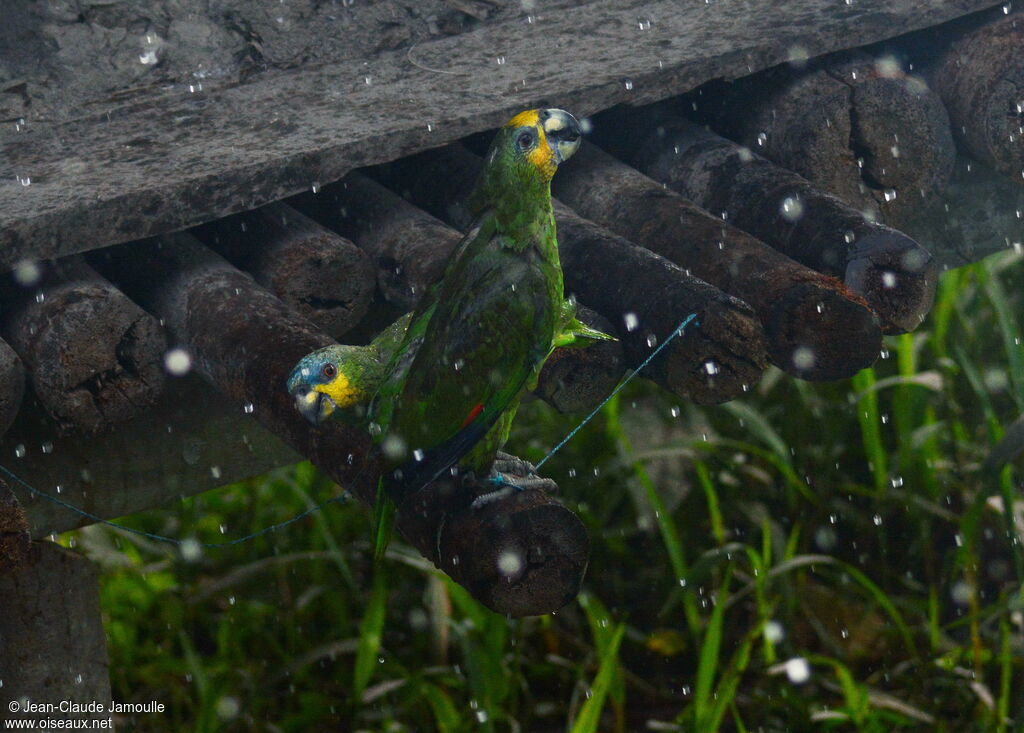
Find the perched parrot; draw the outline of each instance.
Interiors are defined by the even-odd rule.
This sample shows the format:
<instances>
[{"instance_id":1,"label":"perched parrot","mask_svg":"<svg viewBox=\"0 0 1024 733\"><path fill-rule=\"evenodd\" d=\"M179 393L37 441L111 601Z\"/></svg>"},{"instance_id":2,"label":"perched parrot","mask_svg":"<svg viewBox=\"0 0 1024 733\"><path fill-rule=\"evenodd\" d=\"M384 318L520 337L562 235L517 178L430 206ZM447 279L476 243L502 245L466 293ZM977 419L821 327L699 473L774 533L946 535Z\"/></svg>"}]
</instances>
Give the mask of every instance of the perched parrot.
<instances>
[{"instance_id":1,"label":"perched parrot","mask_svg":"<svg viewBox=\"0 0 1024 733\"><path fill-rule=\"evenodd\" d=\"M330 418L354 424L365 423L367 405L383 383L392 359L403 343L413 315L410 311L379 334L369 345L361 346L334 344L315 351L302 358L291 372L287 382L288 391L294 398L297 410L312 424L317 425ZM559 327L554 337L551 348L583 348L599 341L609 341L615 338L576 320L574 300L567 299L563 302ZM408 364L418 348L418 341L413 341L403 350ZM421 327L428 321L420 320Z\"/></svg>"},{"instance_id":2,"label":"perched parrot","mask_svg":"<svg viewBox=\"0 0 1024 733\"><path fill-rule=\"evenodd\" d=\"M288 383L300 411L316 424L338 408L353 405L365 397L368 377L380 382L368 409L368 425L386 460L380 495L403 500L457 465L461 471L485 478L491 472L498 449L503 445L522 392L534 383L546 358L556 346L582 345L608 337L576 320L574 304L564 297L549 184L558 166L576 152L582 135L578 122L565 110L543 109L519 113L496 134L469 203L476 220L456 248L441 281L429 289L404 328L404 337L381 372L378 340L393 346L398 324L363 351L352 351L358 347L328 347L303 358Z\"/></svg>"},{"instance_id":3,"label":"perched parrot","mask_svg":"<svg viewBox=\"0 0 1024 733\"><path fill-rule=\"evenodd\" d=\"M368 346L355 346L334 344L315 351L302 358L291 372L287 382L288 391L294 399L297 410L309 421L316 425L331 417L354 423L365 417L366 407L383 382L392 359L404 341L413 313L407 313L379 334Z\"/></svg>"},{"instance_id":4,"label":"perched parrot","mask_svg":"<svg viewBox=\"0 0 1024 733\"><path fill-rule=\"evenodd\" d=\"M486 478L505 437L522 393L537 376L565 319L563 284L549 184L558 166L576 152L582 135L578 122L570 114L557 108L521 112L500 129L490 147L469 203L475 220L453 254L442 279L420 302L403 344L389 366L389 372L370 406L370 419L380 427L390 471L385 474L389 496L399 499L411 495L454 466ZM410 347L416 348L411 362L404 362Z\"/></svg>"}]
</instances>

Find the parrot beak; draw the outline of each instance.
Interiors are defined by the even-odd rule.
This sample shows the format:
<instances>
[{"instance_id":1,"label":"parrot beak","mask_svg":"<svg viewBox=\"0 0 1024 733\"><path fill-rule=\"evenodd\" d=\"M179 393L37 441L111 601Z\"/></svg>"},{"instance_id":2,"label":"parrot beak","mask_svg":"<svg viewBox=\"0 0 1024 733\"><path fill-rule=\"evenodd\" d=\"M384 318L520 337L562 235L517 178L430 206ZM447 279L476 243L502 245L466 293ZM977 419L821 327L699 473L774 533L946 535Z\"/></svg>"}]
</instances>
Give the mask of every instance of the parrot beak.
<instances>
[{"instance_id":1,"label":"parrot beak","mask_svg":"<svg viewBox=\"0 0 1024 733\"><path fill-rule=\"evenodd\" d=\"M578 149L581 143L582 129L577 120L569 113L560 109L553 108L541 111L541 116L544 132L559 164L569 159Z\"/></svg>"},{"instance_id":2,"label":"parrot beak","mask_svg":"<svg viewBox=\"0 0 1024 733\"><path fill-rule=\"evenodd\" d=\"M317 426L325 420L334 412L336 405L329 395L313 390L303 384L297 386L291 390L295 403L296 408L303 417L313 425Z\"/></svg>"}]
</instances>

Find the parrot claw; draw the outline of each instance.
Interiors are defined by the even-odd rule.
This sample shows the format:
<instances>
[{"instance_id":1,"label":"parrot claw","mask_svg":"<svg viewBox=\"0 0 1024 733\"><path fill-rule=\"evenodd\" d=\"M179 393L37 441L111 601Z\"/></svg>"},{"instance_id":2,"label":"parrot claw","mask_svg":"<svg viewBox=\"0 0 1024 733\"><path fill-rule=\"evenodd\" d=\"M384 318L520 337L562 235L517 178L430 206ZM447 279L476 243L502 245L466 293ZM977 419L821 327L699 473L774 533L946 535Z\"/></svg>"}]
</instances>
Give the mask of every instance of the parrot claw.
<instances>
[{"instance_id":1,"label":"parrot claw","mask_svg":"<svg viewBox=\"0 0 1024 733\"><path fill-rule=\"evenodd\" d=\"M533 464L516 456L499 451L495 455L492 471L493 473L514 475L519 477L536 476L538 471Z\"/></svg>"}]
</instances>

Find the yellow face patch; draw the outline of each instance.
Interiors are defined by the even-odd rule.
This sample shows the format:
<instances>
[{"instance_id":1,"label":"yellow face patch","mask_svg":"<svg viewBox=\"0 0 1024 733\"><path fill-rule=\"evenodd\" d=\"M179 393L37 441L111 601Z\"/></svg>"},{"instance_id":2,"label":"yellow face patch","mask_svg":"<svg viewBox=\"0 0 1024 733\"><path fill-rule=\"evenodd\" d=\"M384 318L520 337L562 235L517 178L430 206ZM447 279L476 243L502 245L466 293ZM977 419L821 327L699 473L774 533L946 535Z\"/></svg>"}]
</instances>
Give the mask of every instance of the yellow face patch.
<instances>
[{"instance_id":1,"label":"yellow face patch","mask_svg":"<svg viewBox=\"0 0 1024 733\"><path fill-rule=\"evenodd\" d=\"M527 155L527 158L534 167L540 171L545 180L551 180L557 168L557 163L554 152L548 143L544 127L540 121L540 110L535 109L521 112L512 118L505 126L506 128L533 127L537 135L537 142Z\"/></svg>"},{"instance_id":2,"label":"yellow face patch","mask_svg":"<svg viewBox=\"0 0 1024 733\"><path fill-rule=\"evenodd\" d=\"M344 408L354 404L360 399L360 391L351 385L348 379L345 375L339 373L337 377L329 383L325 384L316 385L313 389L318 392L326 394L335 404L339 408Z\"/></svg>"},{"instance_id":3,"label":"yellow face patch","mask_svg":"<svg viewBox=\"0 0 1024 733\"><path fill-rule=\"evenodd\" d=\"M534 109L521 112L514 116L505 126L512 128L523 126L537 126L540 120L539 115L539 110Z\"/></svg>"}]
</instances>

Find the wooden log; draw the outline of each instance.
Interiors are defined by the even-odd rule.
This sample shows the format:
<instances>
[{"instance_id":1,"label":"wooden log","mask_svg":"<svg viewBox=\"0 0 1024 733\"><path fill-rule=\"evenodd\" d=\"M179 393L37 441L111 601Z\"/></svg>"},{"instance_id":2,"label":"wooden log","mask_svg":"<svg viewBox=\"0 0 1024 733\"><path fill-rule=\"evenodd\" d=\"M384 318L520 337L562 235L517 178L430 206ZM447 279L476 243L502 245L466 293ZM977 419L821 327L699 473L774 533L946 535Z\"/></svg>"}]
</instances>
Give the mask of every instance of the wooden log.
<instances>
[{"instance_id":1,"label":"wooden log","mask_svg":"<svg viewBox=\"0 0 1024 733\"><path fill-rule=\"evenodd\" d=\"M738 396L758 380L766 364L764 333L750 306L695 277L665 259L584 219L556 200L555 209L559 246L567 294L571 293L616 325L620 325L627 365L636 369L657 345L674 332L687 315L695 313L700 325L688 329L644 369L644 376L680 396L700 404L717 404ZM408 158L377 173L427 211L461 228L467 228L471 218L464 204L483 161L462 146L451 146Z\"/></svg>"},{"instance_id":2,"label":"wooden log","mask_svg":"<svg viewBox=\"0 0 1024 733\"><path fill-rule=\"evenodd\" d=\"M418 42L412 46L353 59L347 37L322 38L317 14L292 18L318 37L317 49L332 42L338 51L326 63L302 58L240 84L206 78L203 90L157 84L110 94L108 74L96 74L88 109L59 109L53 121L30 117L26 126L4 125L0 137L7 164L0 179L0 266L48 258L183 228L267 203L340 178L354 168L389 160L503 124L514 112L553 101L582 116L622 103L645 104L679 94L713 78L735 78L784 62L798 44L809 56L875 42L988 7L992 0L859 0L837 11L836 0L681 4L676 0L657 0L643 4L643 18L656 21L637 30L638 7L620 0L595 0L538 14L529 25L516 13L470 32ZM48 49L38 68L49 69L59 49ZM207 3L193 0L194 12L206 18ZM8 49L11 54L25 52L22 44ZM229 58L235 49L219 48Z\"/></svg>"},{"instance_id":3,"label":"wooden log","mask_svg":"<svg viewBox=\"0 0 1024 733\"><path fill-rule=\"evenodd\" d=\"M377 262L379 288L391 304L407 311L414 308L428 288L441 278L449 256L462 237L461 233L361 173L352 173L337 184L329 186L318 194L305 194L293 200L296 206L318 221L350 238ZM585 349L559 349L550 358L541 373L535 393L564 414L591 410L615 387L625 369L621 343L609 342L594 345ZM610 322L584 306L579 307L583 321L615 336L616 330Z\"/></svg>"},{"instance_id":4,"label":"wooden log","mask_svg":"<svg viewBox=\"0 0 1024 733\"><path fill-rule=\"evenodd\" d=\"M601 342L582 348L558 348L550 355L542 368L534 394L563 413L579 413L592 411L609 395L621 379L625 370L623 349L619 330L607 319L587 306L577 305L577 318L582 322L620 340L615 342Z\"/></svg>"},{"instance_id":5,"label":"wooden log","mask_svg":"<svg viewBox=\"0 0 1024 733\"><path fill-rule=\"evenodd\" d=\"M861 297L849 291L839 280L800 265L741 230L730 225L591 144L583 144L565 173L555 177L552 192L582 215L634 241L753 306L765 329L769 358L783 370L803 379L824 380L846 378L874 362L881 349L881 333L876 317Z\"/></svg>"},{"instance_id":6,"label":"wooden log","mask_svg":"<svg viewBox=\"0 0 1024 733\"><path fill-rule=\"evenodd\" d=\"M1 719L20 720L62 719L70 721L108 721L110 714L106 709L111 700L106 643L100 608L98 572L94 564L84 557L50 542L33 542L23 565L15 570L0 573L0 598L4 599L0 618L0 670L2 710ZM83 704L99 701L105 706L103 712L26 714L23 709L16 710L12 703L22 704L26 699L38 704L59 705L62 701Z\"/></svg>"},{"instance_id":7,"label":"wooden log","mask_svg":"<svg viewBox=\"0 0 1024 733\"><path fill-rule=\"evenodd\" d=\"M886 334L916 329L931 307L938 277L932 256L907 235L873 221L834 196L823 192L800 176L774 164L743 147L677 117L639 120L632 124L616 116L614 125L630 125L640 144L621 145L624 136L603 134L612 123L607 119L598 130L601 143L645 173L672 188L701 207L725 218L794 260L814 270L841 278L850 289L862 296L877 313Z\"/></svg>"},{"instance_id":8,"label":"wooden log","mask_svg":"<svg viewBox=\"0 0 1024 733\"><path fill-rule=\"evenodd\" d=\"M293 365L304 355L331 342L328 337L256 283L187 234L175 234L154 242L107 250L92 257L94 265L163 318L172 334L191 354L195 369L240 405L250 405L255 417L367 504L374 504L380 463L370 451L370 435L333 421L314 430L300 416L284 386ZM455 504L465 496L439 481L415 495L398 513L397 526L410 543L467 588L477 599L497 612L517 616L551 612L575 597L587 563L588 541L580 519L555 500L536 489L504 493L483 505ZM507 556L520 560L510 574Z\"/></svg>"},{"instance_id":9,"label":"wooden log","mask_svg":"<svg viewBox=\"0 0 1024 733\"><path fill-rule=\"evenodd\" d=\"M25 512L17 498L4 480L0 479L0 576L9 571L17 568L24 564L28 556L30 545L30 538L28 520Z\"/></svg>"},{"instance_id":10,"label":"wooden log","mask_svg":"<svg viewBox=\"0 0 1024 733\"><path fill-rule=\"evenodd\" d=\"M43 276L38 288L15 287L5 290L0 318L0 330L25 364L36 396L49 414L63 429L94 432L128 419L149 407L159 395L164 383L163 362L166 340L158 322L77 257L59 261Z\"/></svg>"},{"instance_id":11,"label":"wooden log","mask_svg":"<svg viewBox=\"0 0 1024 733\"><path fill-rule=\"evenodd\" d=\"M199 227L194 233L231 263L251 274L255 280L331 336L337 338L348 331L362 319L372 302L374 291L374 269L369 257L352 242L325 228L285 203L277 202L258 209Z\"/></svg>"},{"instance_id":12,"label":"wooden log","mask_svg":"<svg viewBox=\"0 0 1024 733\"><path fill-rule=\"evenodd\" d=\"M958 158L950 185L905 222L904 230L927 247L934 256L938 267L942 269L956 268L978 261L991 254L1008 249L1020 251L1024 248L1024 187L982 163L961 154Z\"/></svg>"},{"instance_id":13,"label":"wooden log","mask_svg":"<svg viewBox=\"0 0 1024 733\"><path fill-rule=\"evenodd\" d=\"M947 113L938 95L919 77L906 74L894 56L872 59L859 54L826 59L802 71L784 69L739 83L731 117L740 121L735 139L781 166L798 173L813 184L896 227L926 199L942 189L951 177L955 151ZM752 87L767 92L750 94Z\"/></svg>"},{"instance_id":14,"label":"wooden log","mask_svg":"<svg viewBox=\"0 0 1024 733\"><path fill-rule=\"evenodd\" d=\"M449 256L463 235L421 209L409 203L361 173L353 172L336 184L328 186L317 194L306 193L292 199L294 206L319 222L355 242L376 263L378 287L388 302L405 311L413 309L426 289L441 278Z\"/></svg>"},{"instance_id":15,"label":"wooden log","mask_svg":"<svg viewBox=\"0 0 1024 733\"><path fill-rule=\"evenodd\" d=\"M15 352L6 341L0 340L0 437L4 434L16 417L23 398L25 385L25 374L23 364Z\"/></svg>"},{"instance_id":16,"label":"wooden log","mask_svg":"<svg viewBox=\"0 0 1024 733\"><path fill-rule=\"evenodd\" d=\"M968 33L957 41L934 63L929 77L945 104L951 118L953 131L972 156L1020 184L1024 184L1024 21L1019 14L1004 15Z\"/></svg>"}]
</instances>

